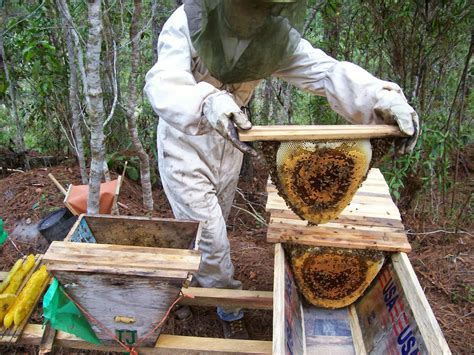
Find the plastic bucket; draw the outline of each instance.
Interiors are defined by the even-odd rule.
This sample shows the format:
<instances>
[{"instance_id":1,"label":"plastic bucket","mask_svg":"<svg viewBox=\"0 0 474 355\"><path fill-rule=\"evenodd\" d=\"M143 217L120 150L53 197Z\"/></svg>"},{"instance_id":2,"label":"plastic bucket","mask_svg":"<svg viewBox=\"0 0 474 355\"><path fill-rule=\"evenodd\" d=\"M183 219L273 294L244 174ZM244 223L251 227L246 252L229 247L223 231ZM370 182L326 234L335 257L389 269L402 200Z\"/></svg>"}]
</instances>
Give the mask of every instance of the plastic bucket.
<instances>
[{"instance_id":1,"label":"plastic bucket","mask_svg":"<svg viewBox=\"0 0 474 355\"><path fill-rule=\"evenodd\" d=\"M51 213L41 220L38 227L39 231L50 243L53 241L62 241L67 235L69 231L77 219L77 216L74 216L66 207Z\"/></svg>"}]
</instances>

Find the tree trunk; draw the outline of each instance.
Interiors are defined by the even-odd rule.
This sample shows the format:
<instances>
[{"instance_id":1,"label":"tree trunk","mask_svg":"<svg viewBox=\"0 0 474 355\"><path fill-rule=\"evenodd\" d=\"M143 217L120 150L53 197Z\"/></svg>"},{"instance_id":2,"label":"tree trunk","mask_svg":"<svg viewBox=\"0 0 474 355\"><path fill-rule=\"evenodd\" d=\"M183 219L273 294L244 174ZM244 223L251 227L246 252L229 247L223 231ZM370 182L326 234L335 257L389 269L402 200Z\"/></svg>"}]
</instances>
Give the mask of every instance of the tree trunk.
<instances>
[{"instance_id":1,"label":"tree trunk","mask_svg":"<svg viewBox=\"0 0 474 355\"><path fill-rule=\"evenodd\" d=\"M140 52L139 44L140 36L138 32L139 24L138 24L141 14L141 0L134 0L134 10L130 30L130 38L132 47L131 54L131 72L129 80L129 96L127 102L127 107L126 111L128 122L128 126L132 142L140 160L140 164L141 182L143 194L143 201L144 205L148 211L153 211L153 201L150 177L150 169L149 158L139 138L136 121L139 114L137 108L137 86L136 79L138 75Z\"/></svg>"},{"instance_id":2,"label":"tree trunk","mask_svg":"<svg viewBox=\"0 0 474 355\"><path fill-rule=\"evenodd\" d=\"M153 0L152 3L152 9L155 11L152 11L152 17L153 15L152 22L152 45L153 59L153 63L156 63L158 59L158 55L157 48L158 40L161 30L163 24L158 20L158 18L157 14L163 12L163 6L161 3L158 5L155 0Z\"/></svg>"},{"instance_id":3,"label":"tree trunk","mask_svg":"<svg viewBox=\"0 0 474 355\"><path fill-rule=\"evenodd\" d=\"M283 85L282 90L282 94L283 108L286 114L287 118L287 122L288 124L292 124L293 109L292 100L292 86L288 83L284 82Z\"/></svg>"},{"instance_id":4,"label":"tree trunk","mask_svg":"<svg viewBox=\"0 0 474 355\"><path fill-rule=\"evenodd\" d=\"M8 91L11 103L11 108L10 112L15 122L16 128L16 137L15 142L17 153L21 155L24 159L25 168L28 170L30 169L28 158L26 152L26 146L24 140L24 128L23 124L20 119L18 112L16 101L16 88L15 84L11 79L4 48L3 41L3 34L4 33L0 32L0 56L2 60L5 77L8 84ZM4 17L4 10L0 8L0 23L3 24L7 21Z\"/></svg>"},{"instance_id":5,"label":"tree trunk","mask_svg":"<svg viewBox=\"0 0 474 355\"><path fill-rule=\"evenodd\" d=\"M105 152L103 126L104 114L103 98L100 71L100 59L102 39L101 36L102 27L101 12L101 0L88 0L88 25L89 31L86 52L86 61L87 95L88 99L87 112L89 117L91 129L91 138L90 142L91 152L91 160L89 184L89 191L87 213L96 215L99 211L99 203L100 185L103 173L103 168Z\"/></svg>"},{"instance_id":6,"label":"tree trunk","mask_svg":"<svg viewBox=\"0 0 474 355\"><path fill-rule=\"evenodd\" d=\"M81 121L80 117L81 113L79 98L79 94L77 76L76 57L76 53L74 48L72 31L75 31L67 19L71 17L65 0L57 0L57 4L63 17L63 23L67 49L69 66L69 101L71 109L72 119L72 126L74 134L74 145L73 147L79 163L81 178L83 184L87 184L87 178L86 163L84 155L83 138L81 128Z\"/></svg>"},{"instance_id":7,"label":"tree trunk","mask_svg":"<svg viewBox=\"0 0 474 355\"><path fill-rule=\"evenodd\" d=\"M270 83L271 78L269 78L264 81L264 85L262 89L262 94L263 98L262 108L260 114L261 120L264 125L268 124L270 117L270 107L272 100L272 94L271 81Z\"/></svg>"}]
</instances>

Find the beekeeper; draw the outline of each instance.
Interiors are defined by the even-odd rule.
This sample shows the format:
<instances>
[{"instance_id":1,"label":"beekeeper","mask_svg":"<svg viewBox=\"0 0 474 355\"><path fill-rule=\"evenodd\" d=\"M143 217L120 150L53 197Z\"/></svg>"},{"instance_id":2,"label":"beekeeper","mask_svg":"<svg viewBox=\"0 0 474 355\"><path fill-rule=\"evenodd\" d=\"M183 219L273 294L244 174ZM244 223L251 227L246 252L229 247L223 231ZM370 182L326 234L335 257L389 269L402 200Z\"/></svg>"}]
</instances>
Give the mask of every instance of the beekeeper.
<instances>
[{"instance_id":1,"label":"beekeeper","mask_svg":"<svg viewBox=\"0 0 474 355\"><path fill-rule=\"evenodd\" d=\"M199 248L202 253L201 266L196 278L202 287L241 289L241 283L233 278L234 273L226 229L226 221L232 204L244 153L256 154L253 150L238 140L235 127L246 130L252 126L243 110L248 104L255 87L265 78L271 76L278 77L303 90L326 97L332 109L349 121L358 124L396 123L407 136L399 146L400 153L410 151L415 145L419 130L418 116L407 102L399 86L390 82L379 80L357 65L333 59L300 37L306 9L306 1L222 0L187 0L174 12L164 25L158 40L158 61L146 75L145 92L154 110L160 118L158 126L158 165L163 186L176 218L204 221ZM246 330L242 322L243 312L239 309L218 308L218 314L223 323L226 337L247 337Z\"/></svg>"}]
</instances>

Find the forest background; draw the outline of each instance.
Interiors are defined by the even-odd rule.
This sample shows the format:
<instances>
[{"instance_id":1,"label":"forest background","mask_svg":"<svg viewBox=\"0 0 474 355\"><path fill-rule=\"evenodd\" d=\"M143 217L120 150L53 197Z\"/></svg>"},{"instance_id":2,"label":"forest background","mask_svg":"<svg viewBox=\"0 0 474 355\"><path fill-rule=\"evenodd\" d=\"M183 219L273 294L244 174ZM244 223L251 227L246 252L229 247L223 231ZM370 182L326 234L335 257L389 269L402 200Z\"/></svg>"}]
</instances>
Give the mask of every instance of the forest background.
<instances>
[{"instance_id":1,"label":"forest background","mask_svg":"<svg viewBox=\"0 0 474 355\"><path fill-rule=\"evenodd\" d=\"M21 166L28 170L31 157L38 155L75 156L80 167L83 182L98 186L105 167L120 172L125 161L129 161L128 177L142 183L144 206L153 211L152 188L160 185L157 171L156 138L157 118L143 94L144 76L157 59L156 44L163 24L181 2L162 0L78 0L0 0L0 167L4 156L13 152L19 157ZM417 221L420 234L428 226L447 235L472 236L473 206L473 116L474 104L472 59L474 38L473 10L471 1L398 1L394 0L372 1L325 1L309 0L303 36L317 47L339 60L354 62L380 78L398 83L422 121L422 134L413 153L399 157L386 157L381 166L394 198L404 213ZM344 120L331 111L325 98L313 96L276 79L268 78L258 87L251 102L253 124L345 124ZM464 282L462 298L472 306L474 299L473 279Z\"/></svg>"}]
</instances>

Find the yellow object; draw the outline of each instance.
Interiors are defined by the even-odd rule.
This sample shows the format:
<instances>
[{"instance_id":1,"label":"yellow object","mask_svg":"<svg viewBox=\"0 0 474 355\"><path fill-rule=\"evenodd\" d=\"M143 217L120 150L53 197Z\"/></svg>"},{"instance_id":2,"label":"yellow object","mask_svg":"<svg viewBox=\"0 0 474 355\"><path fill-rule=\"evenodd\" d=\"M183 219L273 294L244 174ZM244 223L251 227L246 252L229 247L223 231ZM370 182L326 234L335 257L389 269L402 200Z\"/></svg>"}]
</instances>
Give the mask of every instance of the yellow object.
<instances>
[{"instance_id":1,"label":"yellow object","mask_svg":"<svg viewBox=\"0 0 474 355\"><path fill-rule=\"evenodd\" d=\"M3 324L6 329L10 328L10 327L13 323L13 313L9 311L5 316L3 322Z\"/></svg>"},{"instance_id":2,"label":"yellow object","mask_svg":"<svg viewBox=\"0 0 474 355\"><path fill-rule=\"evenodd\" d=\"M46 266L42 265L41 268L32 275L18 297L11 311L14 315L14 321L15 327L18 327L24 320L28 315L32 309L41 291L44 284L48 279L48 274L46 270Z\"/></svg>"},{"instance_id":3,"label":"yellow object","mask_svg":"<svg viewBox=\"0 0 474 355\"><path fill-rule=\"evenodd\" d=\"M313 224L325 223L337 217L350 202L353 196L365 178L367 174L372 155L370 140L346 140L348 141L300 142L281 142L276 155L277 187L292 210L302 218Z\"/></svg>"},{"instance_id":4,"label":"yellow object","mask_svg":"<svg viewBox=\"0 0 474 355\"><path fill-rule=\"evenodd\" d=\"M15 273L19 270L23 263L23 261L24 260L20 259L16 261L16 262L9 272L5 279L0 283L0 293L4 293L2 292L6 289Z\"/></svg>"},{"instance_id":5,"label":"yellow object","mask_svg":"<svg viewBox=\"0 0 474 355\"><path fill-rule=\"evenodd\" d=\"M29 255L26 260L21 266L19 270L13 275L7 287L3 293L17 294L16 293L25 277L35 264L35 260L34 255Z\"/></svg>"},{"instance_id":6,"label":"yellow object","mask_svg":"<svg viewBox=\"0 0 474 355\"><path fill-rule=\"evenodd\" d=\"M7 312L14 303L16 299L16 296L12 294L0 294L0 323L4 321L3 320Z\"/></svg>"}]
</instances>

